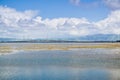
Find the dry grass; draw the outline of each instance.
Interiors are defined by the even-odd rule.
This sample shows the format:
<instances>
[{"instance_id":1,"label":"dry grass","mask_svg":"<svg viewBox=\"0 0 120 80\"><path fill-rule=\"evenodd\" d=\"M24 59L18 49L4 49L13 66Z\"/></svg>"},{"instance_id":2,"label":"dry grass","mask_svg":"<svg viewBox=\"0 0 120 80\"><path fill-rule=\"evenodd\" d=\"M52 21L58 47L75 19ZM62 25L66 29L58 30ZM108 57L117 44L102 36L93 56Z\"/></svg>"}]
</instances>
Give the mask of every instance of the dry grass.
<instances>
[{"instance_id":1,"label":"dry grass","mask_svg":"<svg viewBox=\"0 0 120 80\"><path fill-rule=\"evenodd\" d=\"M14 49L10 46L0 46L0 55L3 54L11 53L13 50Z\"/></svg>"},{"instance_id":2,"label":"dry grass","mask_svg":"<svg viewBox=\"0 0 120 80\"><path fill-rule=\"evenodd\" d=\"M120 44L107 44L93 45L79 45L75 44L67 45L61 44L63 45L55 44L49 44L45 45L41 44L31 44L33 45L28 45L17 48L19 50L66 50L73 49L86 48L92 48L90 49L95 48L120 48Z\"/></svg>"},{"instance_id":3,"label":"dry grass","mask_svg":"<svg viewBox=\"0 0 120 80\"><path fill-rule=\"evenodd\" d=\"M86 45L72 44L67 44L69 45L65 44L44 44L46 45L42 44L31 44L27 45L23 44L22 46L14 46L16 45L10 46L6 45L4 46L0 46L0 53L9 53L14 51L15 50L23 50L28 51L43 50L68 50L72 49L87 48L93 49L96 48L111 48L109 49L113 48L112 49L116 48L120 48L120 43L109 43L111 44L107 43L109 44L104 44L90 45Z\"/></svg>"}]
</instances>

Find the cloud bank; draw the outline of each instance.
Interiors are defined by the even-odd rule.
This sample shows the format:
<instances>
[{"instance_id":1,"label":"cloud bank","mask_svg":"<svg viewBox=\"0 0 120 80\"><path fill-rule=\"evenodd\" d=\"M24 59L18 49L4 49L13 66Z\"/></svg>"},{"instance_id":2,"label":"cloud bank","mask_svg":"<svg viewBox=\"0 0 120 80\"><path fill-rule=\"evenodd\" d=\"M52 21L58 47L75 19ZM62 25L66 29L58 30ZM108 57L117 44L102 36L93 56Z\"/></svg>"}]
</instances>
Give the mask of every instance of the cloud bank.
<instances>
[{"instance_id":1,"label":"cloud bank","mask_svg":"<svg viewBox=\"0 0 120 80\"><path fill-rule=\"evenodd\" d=\"M10 38L27 39L31 38L29 39L44 38L42 39L51 38L58 38L75 37L79 37L91 35L102 34L120 34L120 10L113 11L104 19L97 22L91 22L89 21L85 18L62 18L46 19L42 19L42 17L41 16L37 16L37 12L36 11L28 10L23 12L17 11L15 9L7 7L0 6L0 37L5 38Z\"/></svg>"}]
</instances>

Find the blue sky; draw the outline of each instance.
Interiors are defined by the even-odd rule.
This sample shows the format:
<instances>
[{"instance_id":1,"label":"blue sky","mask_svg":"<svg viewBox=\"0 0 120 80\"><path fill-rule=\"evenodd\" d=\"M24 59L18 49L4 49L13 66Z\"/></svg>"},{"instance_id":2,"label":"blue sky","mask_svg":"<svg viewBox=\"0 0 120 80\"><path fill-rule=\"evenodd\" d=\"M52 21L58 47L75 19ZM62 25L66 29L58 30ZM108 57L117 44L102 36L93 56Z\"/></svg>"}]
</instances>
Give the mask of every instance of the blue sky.
<instances>
[{"instance_id":1,"label":"blue sky","mask_svg":"<svg viewBox=\"0 0 120 80\"><path fill-rule=\"evenodd\" d=\"M23 38L21 39L31 38L35 39L36 38L66 38L82 37L100 34L103 35L111 35L109 34L115 35L119 35L120 33L120 0L0 0L0 37L5 38Z\"/></svg>"},{"instance_id":2,"label":"blue sky","mask_svg":"<svg viewBox=\"0 0 120 80\"><path fill-rule=\"evenodd\" d=\"M80 5L81 6L76 6L73 4L68 0L1 0L0 5L4 5L3 6L5 5L9 7L15 8L15 9L20 11L29 10L37 10L39 11L39 15L43 17L44 18L52 18L67 17L71 17L69 18L73 17L80 18L85 17L89 20L92 21L96 21L100 20L104 18L106 18L106 17L110 11L110 9L103 4L102 1L103 0L81 0ZM94 4L95 3L97 4Z\"/></svg>"}]
</instances>

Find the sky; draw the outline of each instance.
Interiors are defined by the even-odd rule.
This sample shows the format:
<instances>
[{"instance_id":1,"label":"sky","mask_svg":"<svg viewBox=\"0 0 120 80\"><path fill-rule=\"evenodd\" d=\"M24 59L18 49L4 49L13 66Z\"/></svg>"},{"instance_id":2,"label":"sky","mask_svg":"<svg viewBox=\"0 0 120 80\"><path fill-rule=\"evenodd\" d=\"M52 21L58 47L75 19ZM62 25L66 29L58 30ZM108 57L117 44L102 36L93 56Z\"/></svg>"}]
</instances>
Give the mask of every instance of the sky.
<instances>
[{"instance_id":1,"label":"sky","mask_svg":"<svg viewBox=\"0 0 120 80\"><path fill-rule=\"evenodd\" d=\"M112 34L113 35L120 35L120 0L0 0L0 38L9 38L28 39L48 39L64 38L68 38L81 37L95 35L99 34L104 35Z\"/></svg>"}]
</instances>

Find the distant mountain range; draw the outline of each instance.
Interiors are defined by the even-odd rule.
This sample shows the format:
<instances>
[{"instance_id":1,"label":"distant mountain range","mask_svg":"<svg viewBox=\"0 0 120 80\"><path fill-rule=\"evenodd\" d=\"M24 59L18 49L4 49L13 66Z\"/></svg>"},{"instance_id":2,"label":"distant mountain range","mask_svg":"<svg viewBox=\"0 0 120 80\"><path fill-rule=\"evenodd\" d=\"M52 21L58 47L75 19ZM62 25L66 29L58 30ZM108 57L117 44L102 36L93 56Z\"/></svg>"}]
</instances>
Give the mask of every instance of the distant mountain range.
<instances>
[{"instance_id":1,"label":"distant mountain range","mask_svg":"<svg viewBox=\"0 0 120 80\"><path fill-rule=\"evenodd\" d=\"M0 38L0 41L12 41L16 39L13 38Z\"/></svg>"},{"instance_id":2,"label":"distant mountain range","mask_svg":"<svg viewBox=\"0 0 120 80\"><path fill-rule=\"evenodd\" d=\"M80 36L79 40L86 41L116 41L120 40L120 35L116 35L110 34L106 35L102 34L96 34L98 35L94 35L81 37Z\"/></svg>"},{"instance_id":3,"label":"distant mountain range","mask_svg":"<svg viewBox=\"0 0 120 80\"><path fill-rule=\"evenodd\" d=\"M108 35L99 34L95 35L92 35L80 37L76 37L68 38L70 37L66 38L62 38L50 39L40 39L42 38L38 39L40 38L34 39L22 39L8 38L0 38L0 42L42 42L40 43L44 42L42 43L47 42L107 42L105 41L111 42L111 41L115 42L119 42L120 40L120 35L116 35L110 34Z\"/></svg>"}]
</instances>

